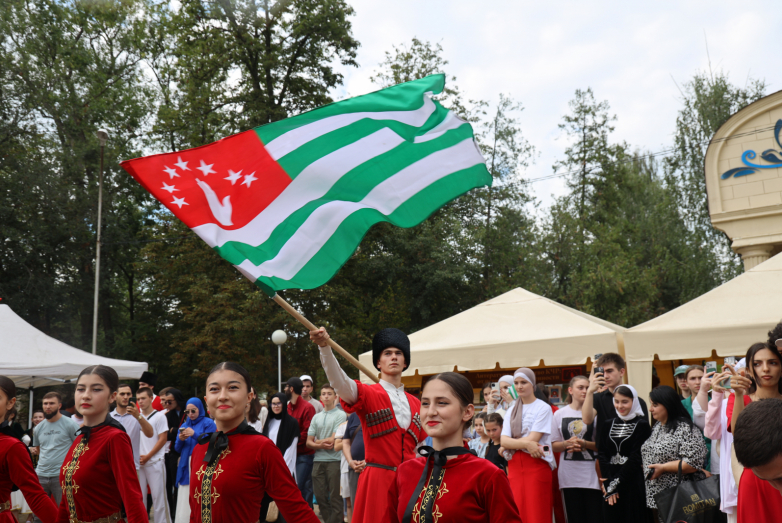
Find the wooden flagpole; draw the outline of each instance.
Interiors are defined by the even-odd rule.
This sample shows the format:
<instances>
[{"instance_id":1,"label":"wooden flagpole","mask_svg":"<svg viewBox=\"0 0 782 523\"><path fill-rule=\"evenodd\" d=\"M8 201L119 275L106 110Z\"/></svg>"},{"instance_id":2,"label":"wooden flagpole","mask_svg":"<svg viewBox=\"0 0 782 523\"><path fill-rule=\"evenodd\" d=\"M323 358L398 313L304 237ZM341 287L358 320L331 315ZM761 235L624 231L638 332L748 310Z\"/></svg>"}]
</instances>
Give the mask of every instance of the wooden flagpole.
<instances>
[{"instance_id":1,"label":"wooden flagpole","mask_svg":"<svg viewBox=\"0 0 782 523\"><path fill-rule=\"evenodd\" d=\"M334 350L344 357L353 365L376 383L380 382L376 372L373 372L361 363L337 343L333 339L329 338L328 345ZM318 328L295 309L285 300L278 294L274 294L273 300L310 331L314 331Z\"/></svg>"}]
</instances>

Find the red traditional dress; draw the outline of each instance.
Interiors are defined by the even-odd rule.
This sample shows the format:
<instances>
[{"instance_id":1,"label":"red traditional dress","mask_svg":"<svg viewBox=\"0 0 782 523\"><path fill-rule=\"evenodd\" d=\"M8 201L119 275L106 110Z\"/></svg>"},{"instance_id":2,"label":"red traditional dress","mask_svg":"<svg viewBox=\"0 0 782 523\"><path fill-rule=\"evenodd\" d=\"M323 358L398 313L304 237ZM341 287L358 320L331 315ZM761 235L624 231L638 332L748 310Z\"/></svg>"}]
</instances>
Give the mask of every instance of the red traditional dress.
<instances>
[{"instance_id":1,"label":"red traditional dress","mask_svg":"<svg viewBox=\"0 0 782 523\"><path fill-rule=\"evenodd\" d=\"M738 486L737 523L751 523L763 521L776 521L782 513L782 497L777 490L766 481L760 479L749 469L744 469L741 475ZM731 394L728 399L726 411L728 431L732 432L731 423L735 400L735 395ZM745 407L752 401L748 394L743 396Z\"/></svg>"},{"instance_id":2,"label":"red traditional dress","mask_svg":"<svg viewBox=\"0 0 782 523\"><path fill-rule=\"evenodd\" d=\"M300 523L319 523L318 518L304 500L278 448L270 439L258 433L243 421L235 430L225 433L204 434L192 452L190 490L191 523L254 523L258 521L264 494L268 493L275 502L286 521Z\"/></svg>"},{"instance_id":3,"label":"red traditional dress","mask_svg":"<svg viewBox=\"0 0 782 523\"><path fill-rule=\"evenodd\" d=\"M56 523L92 522L104 518L109 522L120 521L122 507L126 512L128 523L148 523L148 518L141 491L138 476L135 468L131 441L121 425L108 415L104 423L91 427L82 427L68 452L61 468L60 479L63 495Z\"/></svg>"},{"instance_id":4,"label":"red traditional dress","mask_svg":"<svg viewBox=\"0 0 782 523\"><path fill-rule=\"evenodd\" d=\"M489 461L469 453L450 458L441 467L427 466L427 476L421 478L428 459L421 457L401 464L388 495L389 510L387 516L376 521L386 523L405 523L405 513L410 509L410 523L424 523L428 521L435 523L451 522L476 523L522 523L507 477L504 472ZM434 498L429 509L425 508L427 498ZM433 472L437 472L438 481L432 482ZM420 492L411 506L411 499L416 492ZM425 515L428 509L431 516Z\"/></svg>"},{"instance_id":5,"label":"red traditional dress","mask_svg":"<svg viewBox=\"0 0 782 523\"><path fill-rule=\"evenodd\" d=\"M11 504L10 500L12 486L16 485L22 492L27 502L36 515L45 523L54 523L57 515L57 508L53 501L45 494L41 486L26 447L20 440L12 436L0 433L0 523L17 523L11 511Z\"/></svg>"}]
</instances>

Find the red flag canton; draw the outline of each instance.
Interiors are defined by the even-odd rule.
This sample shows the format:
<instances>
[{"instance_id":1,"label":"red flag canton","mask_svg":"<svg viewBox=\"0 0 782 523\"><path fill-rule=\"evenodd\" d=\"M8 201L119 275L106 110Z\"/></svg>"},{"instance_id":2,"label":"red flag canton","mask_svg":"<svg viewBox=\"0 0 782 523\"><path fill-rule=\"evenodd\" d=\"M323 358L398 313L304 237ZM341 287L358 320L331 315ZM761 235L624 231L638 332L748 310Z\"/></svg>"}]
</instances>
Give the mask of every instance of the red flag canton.
<instances>
[{"instance_id":1,"label":"red flag canton","mask_svg":"<svg viewBox=\"0 0 782 523\"><path fill-rule=\"evenodd\" d=\"M191 229L212 222L226 230L238 229L246 225L270 204L291 182L291 178L267 152L255 131L248 131L227 137L208 145L173 153L160 154L126 161L121 164L133 177Z\"/></svg>"}]
</instances>

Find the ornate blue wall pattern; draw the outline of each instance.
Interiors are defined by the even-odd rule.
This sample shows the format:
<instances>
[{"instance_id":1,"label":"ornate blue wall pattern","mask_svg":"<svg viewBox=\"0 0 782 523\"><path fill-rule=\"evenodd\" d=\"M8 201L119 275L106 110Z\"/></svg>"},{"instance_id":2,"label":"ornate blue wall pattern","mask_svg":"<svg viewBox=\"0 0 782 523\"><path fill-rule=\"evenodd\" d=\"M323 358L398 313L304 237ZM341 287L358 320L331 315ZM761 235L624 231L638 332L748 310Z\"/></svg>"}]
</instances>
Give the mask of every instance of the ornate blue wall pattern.
<instances>
[{"instance_id":1,"label":"ornate blue wall pattern","mask_svg":"<svg viewBox=\"0 0 782 523\"><path fill-rule=\"evenodd\" d=\"M744 166L728 170L720 176L722 180L732 177L740 177L755 173L762 169L773 169L782 167L782 151L769 149L761 153L761 158L770 164L762 165L756 164L749 161L755 159L757 155L756 151L751 150L745 151L740 158ZM774 130L774 137L777 144L782 150L782 142L780 142L780 135L782 132L782 118L776 122Z\"/></svg>"}]
</instances>

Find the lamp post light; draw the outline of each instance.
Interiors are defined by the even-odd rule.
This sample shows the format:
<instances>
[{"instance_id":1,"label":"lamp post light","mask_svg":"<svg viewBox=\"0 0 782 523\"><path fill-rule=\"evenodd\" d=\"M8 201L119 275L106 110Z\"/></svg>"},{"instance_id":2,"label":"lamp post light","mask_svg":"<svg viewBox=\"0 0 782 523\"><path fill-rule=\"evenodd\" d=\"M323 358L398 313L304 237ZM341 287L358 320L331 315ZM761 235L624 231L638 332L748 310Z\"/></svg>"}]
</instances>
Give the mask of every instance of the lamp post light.
<instances>
[{"instance_id":1,"label":"lamp post light","mask_svg":"<svg viewBox=\"0 0 782 523\"><path fill-rule=\"evenodd\" d=\"M273 343L277 345L278 349L278 391L282 392L281 381L281 345L287 341L287 335L285 331L281 330L277 330L272 333L271 339Z\"/></svg>"},{"instance_id":2,"label":"lamp post light","mask_svg":"<svg viewBox=\"0 0 782 523\"><path fill-rule=\"evenodd\" d=\"M97 347L98 312L99 294L99 283L100 265L101 243L102 209L102 189L104 165L104 151L105 145L109 137L108 131L104 129L97 130L96 135L100 143L100 161L99 184L97 226L96 257L95 268L94 314L93 315L93 328L92 353L96 355Z\"/></svg>"}]
</instances>

